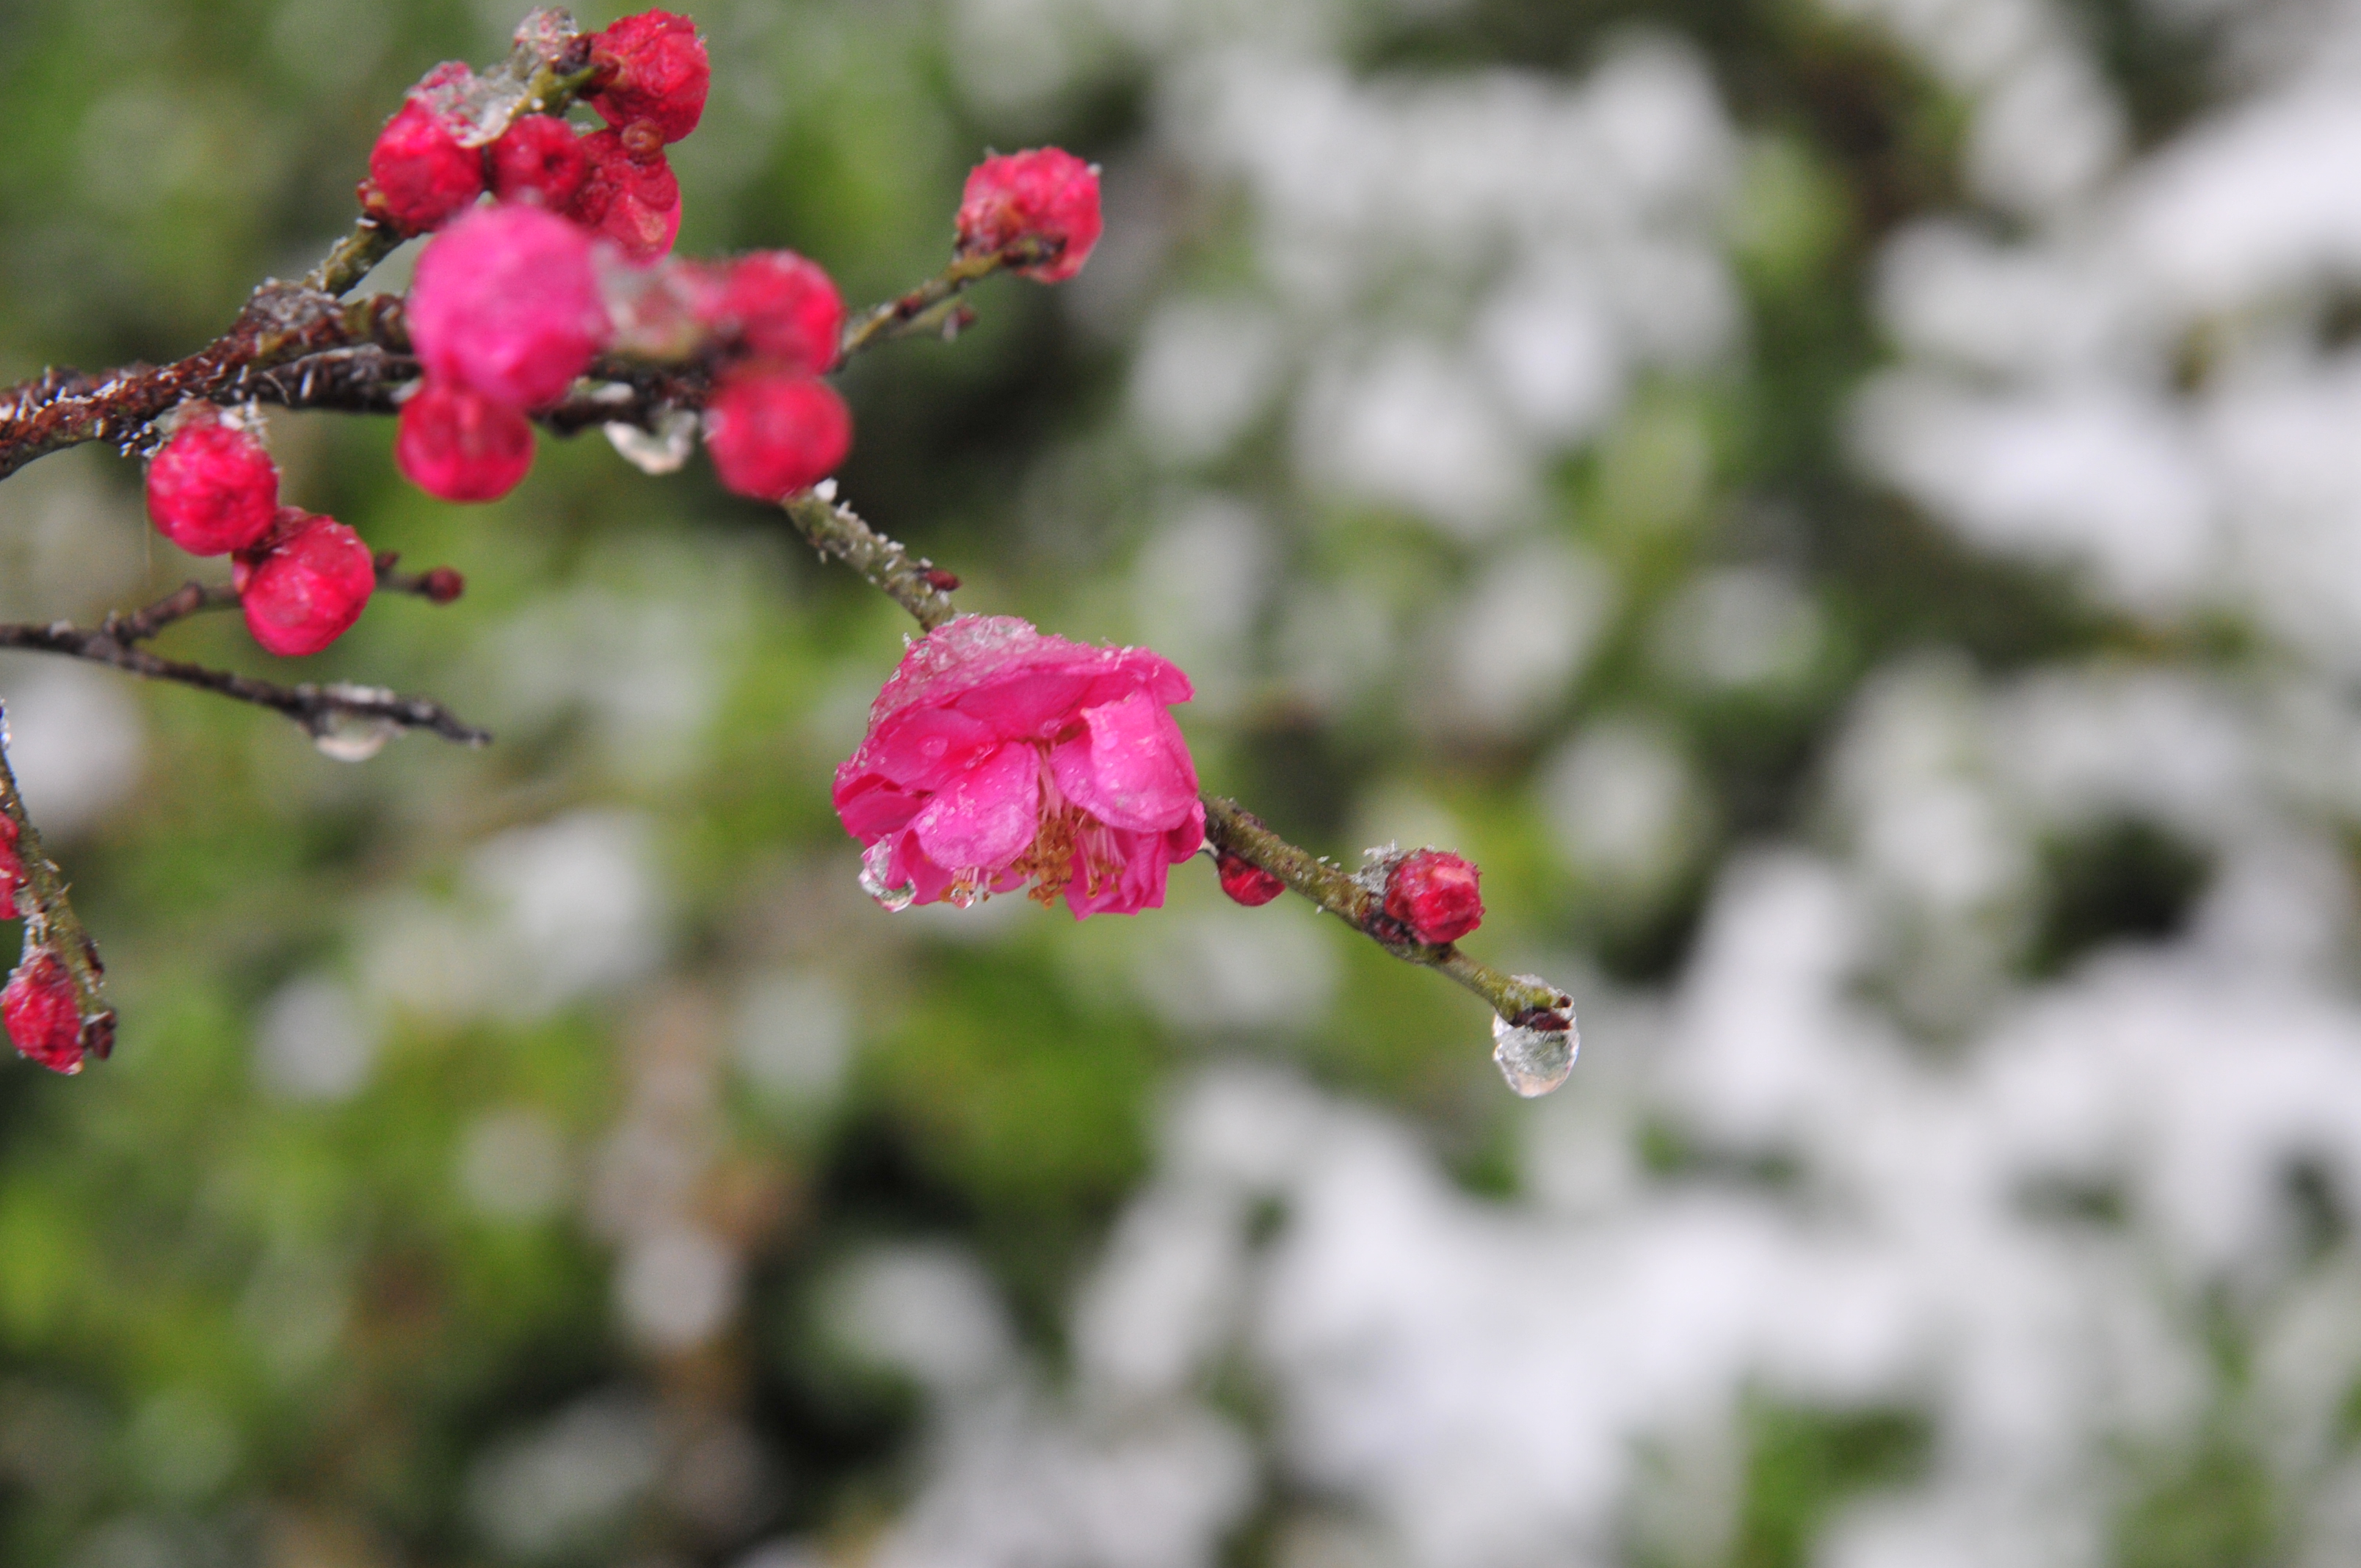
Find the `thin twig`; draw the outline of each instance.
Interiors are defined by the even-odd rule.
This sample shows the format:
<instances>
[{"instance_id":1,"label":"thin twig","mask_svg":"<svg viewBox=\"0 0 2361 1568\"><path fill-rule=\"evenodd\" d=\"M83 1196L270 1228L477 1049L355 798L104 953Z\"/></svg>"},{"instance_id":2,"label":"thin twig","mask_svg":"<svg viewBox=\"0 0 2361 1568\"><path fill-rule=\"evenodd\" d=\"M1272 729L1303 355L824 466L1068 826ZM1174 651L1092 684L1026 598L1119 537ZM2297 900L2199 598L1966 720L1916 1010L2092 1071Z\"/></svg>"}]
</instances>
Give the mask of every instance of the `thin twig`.
<instances>
[{"instance_id":1,"label":"thin twig","mask_svg":"<svg viewBox=\"0 0 2361 1568\"><path fill-rule=\"evenodd\" d=\"M479 748L491 740L489 733L461 721L438 701L350 684L282 685L155 654L137 645L192 614L237 607L241 600L234 588L192 582L134 613L110 613L97 628L81 628L69 623L0 623L0 648L51 652L104 663L140 676L187 685L281 712L315 738L333 735L340 724L389 725L399 730L423 729L462 745ZM459 576L445 567L414 575L398 573L395 554L382 552L376 559L379 591L412 595L440 604L459 597Z\"/></svg>"},{"instance_id":2,"label":"thin twig","mask_svg":"<svg viewBox=\"0 0 2361 1568\"><path fill-rule=\"evenodd\" d=\"M873 529L849 508L834 501L833 483L790 497L784 504L789 519L817 551L848 565L900 606L929 631L951 620L957 613L949 597L959 579Z\"/></svg>"},{"instance_id":3,"label":"thin twig","mask_svg":"<svg viewBox=\"0 0 2361 1568\"><path fill-rule=\"evenodd\" d=\"M973 283L1002 270L1032 266L1050 258L1059 247L1036 236L1027 236L998 250L958 257L943 271L902 296L859 313L847 323L841 340L841 356L847 359L876 344L900 337L943 334L952 315L949 303Z\"/></svg>"}]
</instances>

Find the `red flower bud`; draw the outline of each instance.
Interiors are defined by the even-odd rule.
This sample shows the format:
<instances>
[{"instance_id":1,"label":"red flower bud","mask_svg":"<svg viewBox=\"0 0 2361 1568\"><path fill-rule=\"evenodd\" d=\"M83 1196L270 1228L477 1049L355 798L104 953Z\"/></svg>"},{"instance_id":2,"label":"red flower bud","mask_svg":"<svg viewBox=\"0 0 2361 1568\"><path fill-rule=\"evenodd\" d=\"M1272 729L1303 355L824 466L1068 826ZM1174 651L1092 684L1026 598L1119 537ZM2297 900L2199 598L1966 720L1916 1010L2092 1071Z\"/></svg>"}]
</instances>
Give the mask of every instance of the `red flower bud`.
<instances>
[{"instance_id":1,"label":"red flower bud","mask_svg":"<svg viewBox=\"0 0 2361 1568\"><path fill-rule=\"evenodd\" d=\"M268 651L282 656L305 656L328 647L359 618L376 587L374 555L353 530L330 517L309 514L292 507L281 509L272 534L260 545L239 555L233 564L233 584L238 589L247 623L257 641Z\"/></svg>"},{"instance_id":2,"label":"red flower bud","mask_svg":"<svg viewBox=\"0 0 2361 1568\"><path fill-rule=\"evenodd\" d=\"M221 422L210 404L189 404L178 427L149 462L145 480L148 511L157 529L181 548L199 556L222 554L248 546L269 531L278 508L278 467L252 433Z\"/></svg>"},{"instance_id":3,"label":"red flower bud","mask_svg":"<svg viewBox=\"0 0 2361 1568\"><path fill-rule=\"evenodd\" d=\"M614 127L642 120L652 121L665 143L680 140L696 127L708 94L710 71L708 51L688 17L654 10L618 20L594 38L592 60L601 69L605 81L588 101Z\"/></svg>"},{"instance_id":4,"label":"red flower bud","mask_svg":"<svg viewBox=\"0 0 2361 1568\"><path fill-rule=\"evenodd\" d=\"M590 173L590 160L582 139L563 119L548 115L527 115L519 116L489 149L492 191L501 202L525 203L561 212L572 201Z\"/></svg>"},{"instance_id":5,"label":"red flower bud","mask_svg":"<svg viewBox=\"0 0 2361 1568\"><path fill-rule=\"evenodd\" d=\"M581 146L590 164L590 173L564 212L565 215L593 233L613 241L629 259L644 263L666 255L677 235L681 214L680 187L660 146L635 152L626 134L611 128L581 137Z\"/></svg>"},{"instance_id":6,"label":"red flower bud","mask_svg":"<svg viewBox=\"0 0 2361 1568\"><path fill-rule=\"evenodd\" d=\"M415 350L431 375L522 408L539 407L558 400L607 341L611 332L588 236L558 216L527 206L506 206L473 213L432 240L420 257L405 314Z\"/></svg>"},{"instance_id":7,"label":"red flower bud","mask_svg":"<svg viewBox=\"0 0 2361 1568\"><path fill-rule=\"evenodd\" d=\"M0 992L0 1023L20 1054L54 1071L71 1075L81 1071L84 1054L82 1023L73 985L63 966L50 950L38 948L19 964Z\"/></svg>"},{"instance_id":8,"label":"red flower bud","mask_svg":"<svg viewBox=\"0 0 2361 1568\"><path fill-rule=\"evenodd\" d=\"M433 603L439 606L455 602L465 592L465 580L462 574L450 566L436 566L423 575L422 583L426 598Z\"/></svg>"},{"instance_id":9,"label":"red flower bud","mask_svg":"<svg viewBox=\"0 0 2361 1568\"><path fill-rule=\"evenodd\" d=\"M431 378L401 407L394 456L401 472L425 492L447 501L476 502L493 500L511 491L530 471L535 453L531 422L519 408L447 381Z\"/></svg>"},{"instance_id":10,"label":"red flower bud","mask_svg":"<svg viewBox=\"0 0 2361 1568\"><path fill-rule=\"evenodd\" d=\"M1250 907L1267 905L1286 891L1286 885L1281 879L1237 855L1224 851L1217 853L1216 867L1222 891L1235 902Z\"/></svg>"},{"instance_id":11,"label":"red flower bud","mask_svg":"<svg viewBox=\"0 0 2361 1568\"><path fill-rule=\"evenodd\" d=\"M957 217L957 248L962 256L999 250L1023 238L1038 238L1058 247L1049 260L1018 269L1023 275L1049 284L1062 281L1078 273L1101 236L1103 229L1098 170L1060 148L1046 148L988 158L969 175Z\"/></svg>"},{"instance_id":12,"label":"red flower bud","mask_svg":"<svg viewBox=\"0 0 2361 1568\"><path fill-rule=\"evenodd\" d=\"M424 102L413 96L395 114L379 134L369 157L370 178L361 188L362 203L368 211L405 233L417 234L436 227L475 200L485 190L484 161L480 149L461 147L447 124Z\"/></svg>"},{"instance_id":13,"label":"red flower bud","mask_svg":"<svg viewBox=\"0 0 2361 1568\"><path fill-rule=\"evenodd\" d=\"M846 309L839 291L822 268L792 251L760 252L739 258L730 268L717 306L719 329L737 335L748 355L815 375L831 368L838 357Z\"/></svg>"},{"instance_id":14,"label":"red flower bud","mask_svg":"<svg viewBox=\"0 0 2361 1568\"><path fill-rule=\"evenodd\" d=\"M796 372L741 371L726 378L708 405L706 443L723 484L736 493L769 502L806 488L831 472L851 450L851 419L841 399L823 381Z\"/></svg>"},{"instance_id":15,"label":"red flower bud","mask_svg":"<svg viewBox=\"0 0 2361 1568\"><path fill-rule=\"evenodd\" d=\"M1404 858L1395 869L1385 892L1385 913L1404 924L1417 941L1433 946L1455 941L1478 927L1484 913L1478 891L1478 868L1453 852L1422 849Z\"/></svg>"}]
</instances>

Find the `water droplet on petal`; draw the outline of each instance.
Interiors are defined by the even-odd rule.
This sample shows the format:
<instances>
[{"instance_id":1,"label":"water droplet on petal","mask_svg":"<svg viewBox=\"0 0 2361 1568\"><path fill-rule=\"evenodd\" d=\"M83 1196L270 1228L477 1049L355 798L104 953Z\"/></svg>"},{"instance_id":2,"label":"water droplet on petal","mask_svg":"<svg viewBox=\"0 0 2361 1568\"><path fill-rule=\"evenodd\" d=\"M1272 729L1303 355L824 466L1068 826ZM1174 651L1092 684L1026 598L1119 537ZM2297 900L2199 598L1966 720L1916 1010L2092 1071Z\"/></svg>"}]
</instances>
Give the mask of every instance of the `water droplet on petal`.
<instances>
[{"instance_id":1,"label":"water droplet on petal","mask_svg":"<svg viewBox=\"0 0 2361 1568\"><path fill-rule=\"evenodd\" d=\"M675 409L662 417L654 433L620 422L607 423L603 428L611 444L623 458L644 474L658 476L672 474L684 466L694 450L698 423L695 411Z\"/></svg>"},{"instance_id":2,"label":"water droplet on petal","mask_svg":"<svg viewBox=\"0 0 2361 1568\"><path fill-rule=\"evenodd\" d=\"M1492 1025L1496 1044L1493 1057L1510 1088L1521 1097L1534 1098L1550 1093L1562 1086L1570 1075L1579 1051L1579 1029L1569 1006L1554 1014L1543 1014L1544 1018L1563 1017L1564 1027L1515 1025L1496 1014ZM1531 976L1521 976L1517 979L1546 989L1548 982Z\"/></svg>"},{"instance_id":3,"label":"water droplet on petal","mask_svg":"<svg viewBox=\"0 0 2361 1568\"><path fill-rule=\"evenodd\" d=\"M861 886L882 908L896 913L909 908L915 900L915 884L907 882L898 887L888 887L885 878L889 875L893 851L892 839L880 839L864 852L859 879Z\"/></svg>"}]
</instances>

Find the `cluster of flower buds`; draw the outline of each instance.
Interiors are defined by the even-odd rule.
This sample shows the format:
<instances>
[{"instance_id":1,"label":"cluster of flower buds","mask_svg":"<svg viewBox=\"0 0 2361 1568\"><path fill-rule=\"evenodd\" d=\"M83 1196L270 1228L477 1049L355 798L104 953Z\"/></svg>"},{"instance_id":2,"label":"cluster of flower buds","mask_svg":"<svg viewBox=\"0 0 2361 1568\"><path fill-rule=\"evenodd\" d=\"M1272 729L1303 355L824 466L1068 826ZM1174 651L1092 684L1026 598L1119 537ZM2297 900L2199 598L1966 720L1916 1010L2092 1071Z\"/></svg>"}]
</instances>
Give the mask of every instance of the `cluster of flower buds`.
<instances>
[{"instance_id":1,"label":"cluster of flower buds","mask_svg":"<svg viewBox=\"0 0 2361 1568\"><path fill-rule=\"evenodd\" d=\"M23 959L0 990L0 1027L21 1055L60 1073L78 1073L90 1044L73 981L53 951L37 942L28 942ZM35 916L19 850L19 828L13 818L0 814L0 919Z\"/></svg>"},{"instance_id":2,"label":"cluster of flower buds","mask_svg":"<svg viewBox=\"0 0 2361 1568\"><path fill-rule=\"evenodd\" d=\"M314 653L333 643L359 618L377 585L372 554L352 529L332 519L279 504L279 468L244 419L194 400L178 411L171 432L148 463L145 485L148 513L159 533L193 555L232 555L233 576L247 626L258 643L273 653L293 657Z\"/></svg>"},{"instance_id":3,"label":"cluster of flower buds","mask_svg":"<svg viewBox=\"0 0 2361 1568\"><path fill-rule=\"evenodd\" d=\"M577 131L557 115L528 112L483 125L469 112L484 88L466 64L447 61L420 82L378 137L359 194L364 210L401 233L420 234L445 225L489 190L503 203L538 204L609 240L632 259L652 260L669 251L680 223L680 192L664 149L696 128L707 98L710 71L707 50L688 18L657 10L623 18L589 39L590 87L585 99L607 123L603 129Z\"/></svg>"}]
</instances>

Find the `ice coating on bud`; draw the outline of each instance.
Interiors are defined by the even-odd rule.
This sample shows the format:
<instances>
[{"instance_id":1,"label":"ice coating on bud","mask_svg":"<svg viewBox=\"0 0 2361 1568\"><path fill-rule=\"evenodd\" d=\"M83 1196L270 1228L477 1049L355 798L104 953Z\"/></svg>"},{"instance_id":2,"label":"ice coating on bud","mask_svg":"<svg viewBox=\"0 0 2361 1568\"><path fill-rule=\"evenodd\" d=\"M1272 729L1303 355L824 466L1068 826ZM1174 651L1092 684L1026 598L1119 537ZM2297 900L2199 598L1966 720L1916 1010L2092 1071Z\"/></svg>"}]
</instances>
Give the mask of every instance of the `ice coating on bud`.
<instances>
[{"instance_id":1,"label":"ice coating on bud","mask_svg":"<svg viewBox=\"0 0 2361 1568\"><path fill-rule=\"evenodd\" d=\"M708 96L711 73L708 51L689 18L657 9L620 19L594 38L592 60L607 75L600 88L587 100L611 126L621 127L637 121L651 122L665 143L680 140L697 126Z\"/></svg>"},{"instance_id":2,"label":"ice coating on bud","mask_svg":"<svg viewBox=\"0 0 2361 1568\"><path fill-rule=\"evenodd\" d=\"M232 574L249 630L262 648L282 656L305 656L328 647L359 618L377 585L372 554L353 530L331 518L284 508L269 539L236 559Z\"/></svg>"},{"instance_id":3,"label":"ice coating on bud","mask_svg":"<svg viewBox=\"0 0 2361 1568\"><path fill-rule=\"evenodd\" d=\"M84 1055L82 1023L73 985L61 962L47 948L37 948L21 962L0 991L0 1024L19 1053L50 1070L71 1075L81 1071Z\"/></svg>"},{"instance_id":4,"label":"ice coating on bud","mask_svg":"<svg viewBox=\"0 0 2361 1568\"><path fill-rule=\"evenodd\" d=\"M368 158L369 178L360 190L364 208L407 234L434 229L476 199L485 189L484 160L479 149L461 147L451 126L423 97L412 96L381 130ZM452 70L447 65L427 79L430 83Z\"/></svg>"},{"instance_id":5,"label":"ice coating on bud","mask_svg":"<svg viewBox=\"0 0 2361 1568\"><path fill-rule=\"evenodd\" d=\"M1403 858L1393 870L1385 894L1385 912L1406 926L1416 941L1433 946L1455 941L1478 927L1485 913L1478 892L1479 871L1472 863L1448 851L1425 849Z\"/></svg>"},{"instance_id":6,"label":"ice coating on bud","mask_svg":"<svg viewBox=\"0 0 2361 1568\"><path fill-rule=\"evenodd\" d=\"M27 883L18 850L19 831L15 820L0 814L0 918L10 918L15 912L15 894Z\"/></svg>"},{"instance_id":7,"label":"ice coating on bud","mask_svg":"<svg viewBox=\"0 0 2361 1568\"><path fill-rule=\"evenodd\" d=\"M1049 260L1018 269L1022 275L1045 283L1061 282L1079 272L1103 233L1098 170L1062 149L1052 147L987 158L968 175L957 217L957 247L962 256L995 251L1027 237L1038 238L1059 247Z\"/></svg>"},{"instance_id":8,"label":"ice coating on bud","mask_svg":"<svg viewBox=\"0 0 2361 1568\"><path fill-rule=\"evenodd\" d=\"M740 258L730 266L716 304L715 329L738 339L748 355L815 375L829 369L838 358L845 314L842 296L822 268L790 250L758 252Z\"/></svg>"},{"instance_id":9,"label":"ice coating on bud","mask_svg":"<svg viewBox=\"0 0 2361 1568\"><path fill-rule=\"evenodd\" d=\"M401 408L394 454L399 470L419 488L442 499L457 502L481 502L499 499L512 490L528 474L535 455L532 423L518 407L432 377Z\"/></svg>"},{"instance_id":10,"label":"ice coating on bud","mask_svg":"<svg viewBox=\"0 0 2361 1568\"><path fill-rule=\"evenodd\" d=\"M544 115L522 115L489 148L490 187L500 202L525 203L561 212L574 200L590 173L590 159L579 136L561 118Z\"/></svg>"},{"instance_id":11,"label":"ice coating on bud","mask_svg":"<svg viewBox=\"0 0 2361 1568\"><path fill-rule=\"evenodd\" d=\"M408 299L407 321L413 345L430 375L522 408L540 407L558 400L608 340L609 325L588 236L560 217L530 206L500 206L471 213L434 238L421 257Z\"/></svg>"},{"instance_id":12,"label":"ice coating on bud","mask_svg":"<svg viewBox=\"0 0 2361 1568\"><path fill-rule=\"evenodd\" d=\"M677 235L681 214L680 189L660 144L635 149L626 133L610 128L581 138L581 146L589 165L589 173L564 214L585 228L613 242L631 261L649 262L667 255Z\"/></svg>"},{"instance_id":13,"label":"ice coating on bud","mask_svg":"<svg viewBox=\"0 0 2361 1568\"><path fill-rule=\"evenodd\" d=\"M1516 1023L1495 1014L1492 1025L1495 1041L1494 1060L1509 1085L1520 1097L1535 1098L1557 1090L1567 1080L1578 1056L1580 1038L1570 995L1555 994L1554 1007L1522 1014ZM1518 975L1516 980L1537 990L1555 992L1548 982L1532 975Z\"/></svg>"},{"instance_id":14,"label":"ice coating on bud","mask_svg":"<svg viewBox=\"0 0 2361 1568\"><path fill-rule=\"evenodd\" d=\"M1224 851L1216 856L1216 866L1220 885L1224 893L1236 903L1251 907L1267 905L1286 890L1286 883L1276 876L1239 856Z\"/></svg>"},{"instance_id":15,"label":"ice coating on bud","mask_svg":"<svg viewBox=\"0 0 2361 1568\"><path fill-rule=\"evenodd\" d=\"M842 460L851 448L852 422L841 398L823 381L799 373L754 370L734 373L724 380L707 408L706 443L722 483L736 494L775 502L826 477Z\"/></svg>"},{"instance_id":16,"label":"ice coating on bud","mask_svg":"<svg viewBox=\"0 0 2361 1568\"><path fill-rule=\"evenodd\" d=\"M176 429L149 462L145 480L148 512L159 532L182 549L200 556L218 555L247 547L269 530L278 509L278 469L268 453L251 433L221 421L209 404L192 404Z\"/></svg>"}]
</instances>

